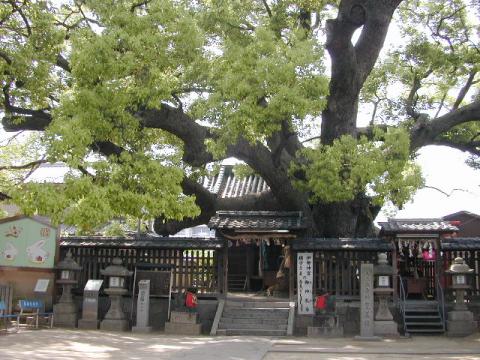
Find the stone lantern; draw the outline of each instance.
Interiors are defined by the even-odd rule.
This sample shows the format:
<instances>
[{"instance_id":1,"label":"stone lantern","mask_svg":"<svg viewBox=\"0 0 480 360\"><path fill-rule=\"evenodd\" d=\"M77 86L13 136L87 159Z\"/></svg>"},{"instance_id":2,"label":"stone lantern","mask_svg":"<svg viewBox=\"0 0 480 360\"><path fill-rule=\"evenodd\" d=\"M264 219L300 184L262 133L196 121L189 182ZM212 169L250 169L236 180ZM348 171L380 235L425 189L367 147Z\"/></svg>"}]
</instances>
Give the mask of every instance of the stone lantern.
<instances>
[{"instance_id":1,"label":"stone lantern","mask_svg":"<svg viewBox=\"0 0 480 360\"><path fill-rule=\"evenodd\" d=\"M73 300L71 292L72 288L77 284L77 280L75 278L75 274L83 269L72 258L72 253L68 251L65 258L57 264L56 268L58 272L59 277L56 282L62 286L62 294L58 303L54 305L53 309L55 326L76 327L78 317L77 312L77 308Z\"/></svg>"},{"instance_id":2,"label":"stone lantern","mask_svg":"<svg viewBox=\"0 0 480 360\"><path fill-rule=\"evenodd\" d=\"M374 328L374 335L393 336L398 336L398 325L394 320L388 306L390 296L392 295L393 291L391 278L393 274L393 267L388 264L386 253L380 253L378 256L378 264L374 266L375 287L374 292L378 299L378 309L375 315Z\"/></svg>"},{"instance_id":3,"label":"stone lantern","mask_svg":"<svg viewBox=\"0 0 480 360\"><path fill-rule=\"evenodd\" d=\"M467 275L472 274L474 270L469 268L462 257L456 257L454 260L449 269L444 272L452 277L452 283L451 288L456 292L456 300L452 311L448 311L447 330L447 336L467 336L472 334L476 329L476 325L474 321L473 313L469 311L465 303L464 295L466 290L470 288L467 284Z\"/></svg>"},{"instance_id":4,"label":"stone lantern","mask_svg":"<svg viewBox=\"0 0 480 360\"><path fill-rule=\"evenodd\" d=\"M109 287L105 289L105 293L110 296L111 305L103 321L101 322L100 327L102 330L123 331L127 331L129 324L122 307L122 296L127 294L129 292L125 287L125 278L132 276L133 272L128 270L122 266L122 262L120 258L114 258L111 265L100 271L103 276L109 277L108 281Z\"/></svg>"}]
</instances>

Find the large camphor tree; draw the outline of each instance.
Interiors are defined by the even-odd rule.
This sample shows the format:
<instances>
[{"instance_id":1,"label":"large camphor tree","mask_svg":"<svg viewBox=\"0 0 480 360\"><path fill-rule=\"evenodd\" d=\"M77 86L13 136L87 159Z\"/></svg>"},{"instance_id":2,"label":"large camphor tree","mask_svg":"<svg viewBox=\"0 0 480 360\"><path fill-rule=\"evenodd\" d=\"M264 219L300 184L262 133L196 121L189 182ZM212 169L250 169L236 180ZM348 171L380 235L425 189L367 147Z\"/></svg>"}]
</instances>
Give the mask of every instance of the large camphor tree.
<instances>
[{"instance_id":1,"label":"large camphor tree","mask_svg":"<svg viewBox=\"0 0 480 360\"><path fill-rule=\"evenodd\" d=\"M160 0L52 1L0 0L0 73L2 122L5 132L32 130L37 135L25 146L11 150L13 139L1 146L1 196L20 205L27 214L38 212L52 217L54 221L76 224L85 229L121 215L156 219L155 228L158 234L172 234L185 227L205 223L218 210L283 210L302 211L312 236L370 236L373 220L383 203L391 202L401 207L423 183L420 172L414 161L417 150L428 145L443 145L469 152L472 167L480 150L480 100L478 83L480 79L479 5L476 0ZM229 156L244 161L236 175L252 172L262 176L270 190L237 198L223 198L206 190L198 180L214 173L217 164ZM21 177L43 162L64 162L71 170L61 185L21 182ZM391 46L384 48L388 34Z\"/></svg>"}]
</instances>

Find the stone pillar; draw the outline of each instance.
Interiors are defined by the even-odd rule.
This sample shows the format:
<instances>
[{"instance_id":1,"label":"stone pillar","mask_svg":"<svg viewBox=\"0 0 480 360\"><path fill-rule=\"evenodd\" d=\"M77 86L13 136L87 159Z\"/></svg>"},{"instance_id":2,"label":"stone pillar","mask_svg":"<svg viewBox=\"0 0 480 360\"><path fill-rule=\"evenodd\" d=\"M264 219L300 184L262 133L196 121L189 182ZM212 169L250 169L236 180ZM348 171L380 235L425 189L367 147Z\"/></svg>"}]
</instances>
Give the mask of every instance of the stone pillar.
<instances>
[{"instance_id":1,"label":"stone pillar","mask_svg":"<svg viewBox=\"0 0 480 360\"><path fill-rule=\"evenodd\" d=\"M361 277L360 294L361 298L360 319L360 335L354 338L358 340L373 341L380 341L380 337L374 336L374 305L373 282L374 279L373 274L373 264L361 264Z\"/></svg>"},{"instance_id":2,"label":"stone pillar","mask_svg":"<svg viewBox=\"0 0 480 360\"><path fill-rule=\"evenodd\" d=\"M150 293L150 280L141 280L138 284L139 290L137 302L136 326L132 327L132 332L149 332L153 329L149 325L149 315Z\"/></svg>"},{"instance_id":3,"label":"stone pillar","mask_svg":"<svg viewBox=\"0 0 480 360\"><path fill-rule=\"evenodd\" d=\"M100 289L103 283L103 280L88 280L88 281L84 289L83 305L82 314L82 318L78 322L78 328L83 329L98 329L99 325L98 312L98 298Z\"/></svg>"}]
</instances>

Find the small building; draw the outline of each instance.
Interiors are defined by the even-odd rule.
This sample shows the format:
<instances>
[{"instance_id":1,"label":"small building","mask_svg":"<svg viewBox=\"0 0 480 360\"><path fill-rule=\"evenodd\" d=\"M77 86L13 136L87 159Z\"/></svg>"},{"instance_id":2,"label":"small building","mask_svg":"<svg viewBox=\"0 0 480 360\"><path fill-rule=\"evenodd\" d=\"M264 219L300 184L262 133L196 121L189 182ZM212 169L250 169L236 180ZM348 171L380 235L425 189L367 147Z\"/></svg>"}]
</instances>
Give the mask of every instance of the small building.
<instances>
[{"instance_id":1,"label":"small building","mask_svg":"<svg viewBox=\"0 0 480 360\"><path fill-rule=\"evenodd\" d=\"M467 211L462 211L447 215L442 218L443 220L448 221L455 224L458 228L457 236L465 238L470 237L480 237L480 215L475 214Z\"/></svg>"},{"instance_id":2,"label":"small building","mask_svg":"<svg viewBox=\"0 0 480 360\"><path fill-rule=\"evenodd\" d=\"M14 299L29 298L33 298L35 288L39 279L49 280L43 284L49 284L47 291L46 306L51 308L54 285L54 267L56 262L58 242L57 241L57 229L50 224L39 219L25 216L14 216L16 217L5 218L0 220L0 283L13 285Z\"/></svg>"}]
</instances>

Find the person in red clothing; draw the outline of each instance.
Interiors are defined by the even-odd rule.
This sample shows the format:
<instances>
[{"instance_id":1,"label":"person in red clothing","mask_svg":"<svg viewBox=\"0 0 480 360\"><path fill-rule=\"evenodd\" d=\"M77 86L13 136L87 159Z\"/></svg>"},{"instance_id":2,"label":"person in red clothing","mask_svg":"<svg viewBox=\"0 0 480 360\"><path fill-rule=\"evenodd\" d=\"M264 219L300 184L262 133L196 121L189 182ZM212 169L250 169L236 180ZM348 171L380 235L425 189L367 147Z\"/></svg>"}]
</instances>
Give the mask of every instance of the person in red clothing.
<instances>
[{"instance_id":1,"label":"person in red clothing","mask_svg":"<svg viewBox=\"0 0 480 360\"><path fill-rule=\"evenodd\" d=\"M314 306L315 306L317 313L323 313L326 311L327 307L327 303L329 295L329 294L322 289L316 297Z\"/></svg>"},{"instance_id":2,"label":"person in red clothing","mask_svg":"<svg viewBox=\"0 0 480 360\"><path fill-rule=\"evenodd\" d=\"M196 296L197 290L194 288L188 288L185 294L185 305L188 311L193 312L197 310L197 294Z\"/></svg>"}]
</instances>

